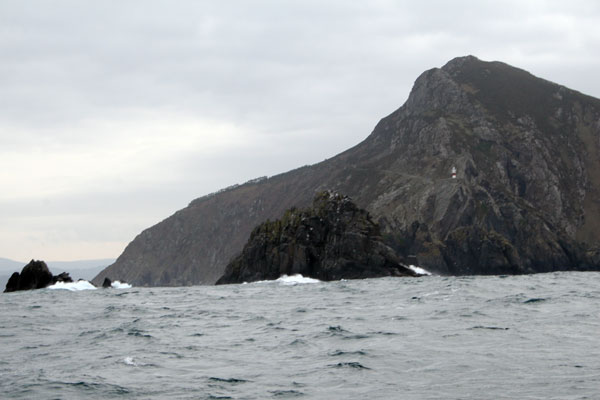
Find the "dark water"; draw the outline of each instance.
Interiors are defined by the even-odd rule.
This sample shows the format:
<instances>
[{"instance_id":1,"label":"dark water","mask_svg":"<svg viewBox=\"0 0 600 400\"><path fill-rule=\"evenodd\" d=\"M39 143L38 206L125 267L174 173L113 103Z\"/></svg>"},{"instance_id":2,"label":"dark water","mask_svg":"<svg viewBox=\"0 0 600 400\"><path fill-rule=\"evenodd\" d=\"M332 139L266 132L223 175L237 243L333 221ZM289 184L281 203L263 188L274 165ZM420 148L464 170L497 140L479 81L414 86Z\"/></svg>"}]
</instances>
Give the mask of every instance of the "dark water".
<instances>
[{"instance_id":1,"label":"dark water","mask_svg":"<svg viewBox=\"0 0 600 400\"><path fill-rule=\"evenodd\" d=\"M600 399L600 273L557 273L514 277L386 279L292 285L276 282L214 287L169 288L141 288L87 291L45 290L0 295L0 397L8 399L287 399Z\"/></svg>"}]
</instances>

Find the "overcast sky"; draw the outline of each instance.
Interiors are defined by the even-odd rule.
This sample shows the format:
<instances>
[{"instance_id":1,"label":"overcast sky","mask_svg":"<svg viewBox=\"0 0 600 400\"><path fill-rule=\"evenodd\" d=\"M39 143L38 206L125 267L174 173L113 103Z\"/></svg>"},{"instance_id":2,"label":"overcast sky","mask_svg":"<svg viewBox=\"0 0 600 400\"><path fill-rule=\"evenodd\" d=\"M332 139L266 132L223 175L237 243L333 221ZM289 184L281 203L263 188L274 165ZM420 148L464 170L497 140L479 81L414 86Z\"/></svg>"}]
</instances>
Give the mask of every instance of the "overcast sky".
<instances>
[{"instance_id":1,"label":"overcast sky","mask_svg":"<svg viewBox=\"0 0 600 400\"><path fill-rule=\"evenodd\" d=\"M0 0L0 256L25 261L30 259L65 260L117 257L138 233L187 205L194 198L258 176L272 175L328 158L362 141L380 119L402 105L420 72L441 66L454 57L471 54L485 60L500 60L596 97L600 97L600 2L591 1L340 1L204 1L196 0L164 1Z\"/></svg>"}]
</instances>

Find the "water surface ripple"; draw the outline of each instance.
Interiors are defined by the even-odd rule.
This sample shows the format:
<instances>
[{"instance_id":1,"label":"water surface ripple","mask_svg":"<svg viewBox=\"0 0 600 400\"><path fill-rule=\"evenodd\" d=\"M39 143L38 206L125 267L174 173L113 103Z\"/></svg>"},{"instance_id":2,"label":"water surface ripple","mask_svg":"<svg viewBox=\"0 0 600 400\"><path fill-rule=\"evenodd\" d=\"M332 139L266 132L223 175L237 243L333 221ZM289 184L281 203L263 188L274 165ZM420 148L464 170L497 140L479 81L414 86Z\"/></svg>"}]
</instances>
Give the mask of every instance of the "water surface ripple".
<instances>
[{"instance_id":1,"label":"water surface ripple","mask_svg":"<svg viewBox=\"0 0 600 400\"><path fill-rule=\"evenodd\" d=\"M290 285L287 281L213 287L159 288L83 291L45 290L1 294L0 339L0 397L8 399L280 399L293 398L320 399L597 399L600 392L600 273L571 272L508 277L427 277L412 279L392 278Z\"/></svg>"}]
</instances>

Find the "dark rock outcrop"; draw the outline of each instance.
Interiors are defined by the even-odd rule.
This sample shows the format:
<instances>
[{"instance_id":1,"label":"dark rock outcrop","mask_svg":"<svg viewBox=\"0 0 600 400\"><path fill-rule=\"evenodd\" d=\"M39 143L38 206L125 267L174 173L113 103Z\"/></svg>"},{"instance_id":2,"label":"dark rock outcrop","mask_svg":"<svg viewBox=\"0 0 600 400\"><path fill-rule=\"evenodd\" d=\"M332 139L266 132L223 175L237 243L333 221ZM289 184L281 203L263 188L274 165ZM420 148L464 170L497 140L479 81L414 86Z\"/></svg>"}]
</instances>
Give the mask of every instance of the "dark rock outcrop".
<instances>
[{"instance_id":1,"label":"dark rock outcrop","mask_svg":"<svg viewBox=\"0 0 600 400\"><path fill-rule=\"evenodd\" d=\"M105 276L115 276L138 285L175 285L212 284L222 275L228 262L241 251L254 227L268 219L276 219L292 206L307 207L316 193L329 189L350 196L359 207L368 210L380 227L385 241L401 255L416 255L424 269L443 274L494 274L599 269L600 225L600 101L500 62L486 62L470 56L453 59L443 67L424 72L416 81L408 99L403 106L379 122L369 137L353 148L321 163L234 187L195 200L187 207L136 237L114 264L97 276L94 281L99 284ZM457 179L449 176L453 166L457 168Z\"/></svg>"},{"instance_id":2,"label":"dark rock outcrop","mask_svg":"<svg viewBox=\"0 0 600 400\"><path fill-rule=\"evenodd\" d=\"M389 276L419 276L415 272L401 264L400 259L391 248L383 242L378 225L371 219L367 211L358 208L348 197L330 192L322 192L315 197L312 208L300 210L294 208L287 210L281 219L265 222L254 229L241 254L226 267L224 275L218 280L216 284L237 283L276 279L283 275L300 274L304 276L324 280L356 279Z\"/></svg>"},{"instance_id":3,"label":"dark rock outcrop","mask_svg":"<svg viewBox=\"0 0 600 400\"><path fill-rule=\"evenodd\" d=\"M10 277L8 281L7 282L4 292L11 292L19 290L20 276L19 272L14 272Z\"/></svg>"},{"instance_id":4,"label":"dark rock outcrop","mask_svg":"<svg viewBox=\"0 0 600 400\"><path fill-rule=\"evenodd\" d=\"M111 288L112 286L112 282L107 276L102 283L102 288Z\"/></svg>"},{"instance_id":5,"label":"dark rock outcrop","mask_svg":"<svg viewBox=\"0 0 600 400\"><path fill-rule=\"evenodd\" d=\"M74 281L73 280L67 272L63 272L58 275L52 277L52 284L54 284L58 282L68 283L72 283Z\"/></svg>"},{"instance_id":6,"label":"dark rock outcrop","mask_svg":"<svg viewBox=\"0 0 600 400\"><path fill-rule=\"evenodd\" d=\"M4 292L11 292L25 290L39 289L44 288L59 282L71 283L73 280L67 272L63 272L55 276L53 276L45 262L40 260L32 260L22 269L21 273L15 272L12 274L8 281Z\"/></svg>"},{"instance_id":7,"label":"dark rock outcrop","mask_svg":"<svg viewBox=\"0 0 600 400\"><path fill-rule=\"evenodd\" d=\"M53 276L44 261L32 260L22 270L20 274L17 272L13 273L6 285L5 292L10 292L22 290L27 290L44 288L52 284Z\"/></svg>"}]
</instances>

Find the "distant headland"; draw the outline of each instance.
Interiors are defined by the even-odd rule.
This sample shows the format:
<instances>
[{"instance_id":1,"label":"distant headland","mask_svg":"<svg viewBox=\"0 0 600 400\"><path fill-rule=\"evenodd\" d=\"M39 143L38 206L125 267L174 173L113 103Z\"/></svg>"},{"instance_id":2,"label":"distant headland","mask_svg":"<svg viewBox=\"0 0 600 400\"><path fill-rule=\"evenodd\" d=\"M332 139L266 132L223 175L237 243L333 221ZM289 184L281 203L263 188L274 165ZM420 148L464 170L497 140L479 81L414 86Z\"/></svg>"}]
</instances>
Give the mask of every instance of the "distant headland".
<instances>
[{"instance_id":1,"label":"distant headland","mask_svg":"<svg viewBox=\"0 0 600 400\"><path fill-rule=\"evenodd\" d=\"M327 190L348 196L378 224L383 242L402 259L414 254L422 267L434 273L450 275L483 274L519 274L565 270L600 270L600 100L537 77L521 69L499 62L486 62L472 56L454 58L442 67L423 72L417 79L405 104L379 122L365 140L349 150L315 165L302 167L279 175L255 180L195 200L172 216L140 233L115 262L93 280L98 286L106 276L117 277L142 286L167 286L213 284L224 274L227 266L240 254L255 228L266 221L280 219L288 209L309 207L316 194Z\"/></svg>"}]
</instances>

